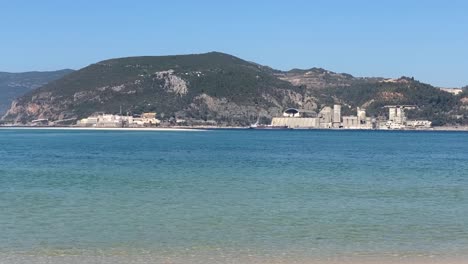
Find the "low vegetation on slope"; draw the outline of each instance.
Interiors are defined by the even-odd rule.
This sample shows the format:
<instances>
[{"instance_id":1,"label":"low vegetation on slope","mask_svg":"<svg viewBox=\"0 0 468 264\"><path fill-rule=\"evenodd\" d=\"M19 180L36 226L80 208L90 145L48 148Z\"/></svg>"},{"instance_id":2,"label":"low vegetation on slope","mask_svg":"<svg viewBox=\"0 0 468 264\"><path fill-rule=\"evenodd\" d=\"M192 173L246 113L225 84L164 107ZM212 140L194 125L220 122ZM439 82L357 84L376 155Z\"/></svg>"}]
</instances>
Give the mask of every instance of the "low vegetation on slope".
<instances>
[{"instance_id":1,"label":"low vegetation on slope","mask_svg":"<svg viewBox=\"0 0 468 264\"><path fill-rule=\"evenodd\" d=\"M206 121L211 119L229 124L249 124L259 111L268 116L279 113L283 105L296 106L296 102L290 100L288 94L300 92L300 88L296 88L288 82L280 80L271 74L269 69L226 54L213 52L199 55L166 56L160 57L136 57L108 60L91 65L25 95L13 104L5 119L13 119L18 122L25 122L35 118L63 119L84 117L97 112L117 113L122 108L125 112L136 113L155 111L168 117L177 115L178 117Z\"/></svg>"},{"instance_id":2,"label":"low vegetation on slope","mask_svg":"<svg viewBox=\"0 0 468 264\"><path fill-rule=\"evenodd\" d=\"M418 109L408 111L408 117L412 119L428 119L433 121L434 125L457 124L466 124L467 120L459 116L466 114L459 97L443 91L430 85L419 82L409 78L402 78L397 81L389 83L380 81L375 83L364 82L362 83L356 83L348 87L333 87L316 92L317 96L322 103L329 104L336 102L342 102L344 106L343 110L345 114L354 114L355 107L359 106L367 109L368 115L373 116L386 116L387 112L384 105L416 105Z\"/></svg>"},{"instance_id":3,"label":"low vegetation on slope","mask_svg":"<svg viewBox=\"0 0 468 264\"><path fill-rule=\"evenodd\" d=\"M296 107L318 112L324 105L343 104L343 115L355 114L356 107L367 108L369 116L384 116L388 114L382 106L397 104L417 105L417 109L408 112L409 117L415 119L430 119L435 125L456 124L468 124L467 114L468 98L466 91L460 95L456 96L429 85L404 77L396 80L380 78L357 78L348 74L336 73L318 68L283 72L243 60L223 53L213 52L205 54L150 57L133 57L107 60L91 65L28 93L14 102L4 119L19 122L26 122L39 118L54 120L85 117L97 112L117 113L122 109L124 113L157 112L159 118L177 117L195 123L215 121L220 125L246 125L256 121L259 116L266 122L288 107Z\"/></svg>"},{"instance_id":4,"label":"low vegetation on slope","mask_svg":"<svg viewBox=\"0 0 468 264\"><path fill-rule=\"evenodd\" d=\"M32 90L44 85L51 81L56 80L73 71L71 70L58 70L60 71L40 72L10 73L4 72L0 72L0 116L6 112L10 106L12 101L17 98Z\"/></svg>"}]
</instances>

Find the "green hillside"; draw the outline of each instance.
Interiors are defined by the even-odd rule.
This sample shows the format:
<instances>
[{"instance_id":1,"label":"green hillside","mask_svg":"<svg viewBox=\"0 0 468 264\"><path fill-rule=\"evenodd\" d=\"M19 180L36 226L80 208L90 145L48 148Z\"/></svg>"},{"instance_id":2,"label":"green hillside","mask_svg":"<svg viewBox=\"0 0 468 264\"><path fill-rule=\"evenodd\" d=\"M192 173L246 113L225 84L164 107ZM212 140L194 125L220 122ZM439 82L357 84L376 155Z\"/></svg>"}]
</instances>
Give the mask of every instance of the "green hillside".
<instances>
[{"instance_id":1,"label":"green hillside","mask_svg":"<svg viewBox=\"0 0 468 264\"><path fill-rule=\"evenodd\" d=\"M410 78L390 79L372 77L368 78L359 78L343 73L336 73L319 68L304 70L295 69L287 72L280 71L218 52L212 52L205 54L133 57L107 60L96 63L43 86L28 93L13 103L4 120L24 123L39 118L54 120L85 117L97 112L118 113L121 109L126 113L157 112L159 118L166 119L173 117L184 119L193 124L212 120L221 125L247 125L260 118L266 122L288 107L296 107L318 112L323 106L338 103L343 105L343 115L355 114L356 107L366 108L370 116L384 116L388 114L382 106L394 104L405 104L416 105L417 109L408 112L409 117L415 119L430 119L435 125L456 124L468 124L467 113L468 98L466 94L454 95Z\"/></svg>"},{"instance_id":2,"label":"green hillside","mask_svg":"<svg viewBox=\"0 0 468 264\"><path fill-rule=\"evenodd\" d=\"M14 73L0 72L0 116L5 113L10 106L12 101L17 98L34 89L44 85L51 81L56 80L73 71L71 70L58 70L60 71L40 72L34 72Z\"/></svg>"},{"instance_id":3,"label":"green hillside","mask_svg":"<svg viewBox=\"0 0 468 264\"><path fill-rule=\"evenodd\" d=\"M375 116L387 116L387 110L382 106L389 105L416 105L418 109L408 111L408 117L412 119L427 119L433 121L434 125L457 124L466 124L467 120L463 118L459 118L459 115L467 114L459 97L443 91L430 85L419 82L409 78L401 78L400 82L392 83L383 83L385 82L372 83L364 82L360 83L356 83L349 87L334 87L320 91L315 93L319 99L323 104L330 104L337 101L342 102L346 105L351 106L343 108L345 114L354 114L355 107L360 106L366 108L368 115Z\"/></svg>"},{"instance_id":4,"label":"green hillside","mask_svg":"<svg viewBox=\"0 0 468 264\"><path fill-rule=\"evenodd\" d=\"M18 100L18 105L34 104L39 111L34 113L22 111L12 114L12 110L5 118L14 118L22 122L41 117L56 118L84 117L96 112L117 113L122 105L124 112L139 113L146 111L155 111L172 117L178 113L180 117L203 120L216 119L232 124L246 124L250 121L244 118L249 114L256 115L257 108L266 109L272 107L282 107L273 101L284 101L284 90L299 91L300 89L273 76L270 69L226 54L214 52L208 54L152 57L135 57L107 60L91 65L27 94ZM182 94L171 90L178 85L187 86ZM252 113L234 113L241 105ZM217 108L216 113L206 108ZM295 105L291 100L284 103Z\"/></svg>"}]
</instances>

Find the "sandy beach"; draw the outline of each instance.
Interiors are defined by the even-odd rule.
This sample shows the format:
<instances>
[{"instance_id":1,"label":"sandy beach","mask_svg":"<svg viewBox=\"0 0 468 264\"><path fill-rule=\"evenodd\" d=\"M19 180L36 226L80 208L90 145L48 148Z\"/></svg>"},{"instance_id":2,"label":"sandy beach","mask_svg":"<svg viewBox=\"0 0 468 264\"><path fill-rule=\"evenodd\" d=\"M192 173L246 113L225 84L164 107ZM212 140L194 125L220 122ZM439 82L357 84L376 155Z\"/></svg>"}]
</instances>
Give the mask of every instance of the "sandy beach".
<instances>
[{"instance_id":1,"label":"sandy beach","mask_svg":"<svg viewBox=\"0 0 468 264\"><path fill-rule=\"evenodd\" d=\"M28 264L32 263L41 264L126 264L215 264L221 263L240 264L464 264L468 263L467 259L463 257L436 257L432 256L422 257L400 257L396 256L368 257L332 257L324 259L313 258L313 257L306 258L298 256L255 256L251 255L235 256L224 255L220 253L211 255L197 254L178 256L148 255L133 255L129 256L123 255L105 256L48 255L37 256L24 254L24 255L0 255L0 263L5 264Z\"/></svg>"}]
</instances>

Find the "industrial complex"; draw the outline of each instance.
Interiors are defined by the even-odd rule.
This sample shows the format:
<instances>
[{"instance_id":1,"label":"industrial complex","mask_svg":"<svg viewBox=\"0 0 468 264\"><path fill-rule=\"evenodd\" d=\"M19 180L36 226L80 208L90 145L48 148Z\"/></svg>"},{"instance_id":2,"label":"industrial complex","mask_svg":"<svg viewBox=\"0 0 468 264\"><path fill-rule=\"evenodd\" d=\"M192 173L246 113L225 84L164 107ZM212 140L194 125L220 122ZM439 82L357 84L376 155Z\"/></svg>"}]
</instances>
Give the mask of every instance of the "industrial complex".
<instances>
[{"instance_id":1,"label":"industrial complex","mask_svg":"<svg viewBox=\"0 0 468 264\"><path fill-rule=\"evenodd\" d=\"M318 113L294 108L290 108L283 112L283 116L279 117L273 117L270 127L286 127L294 129L330 129L334 128L351 129L406 129L431 128L431 121L425 120L408 120L405 113L406 109L415 109L416 107L412 105L393 105L385 106L389 112L388 119L383 117L377 118L367 117L365 109L357 107L356 115L348 116L341 116L341 105L336 104L332 107L326 106Z\"/></svg>"},{"instance_id":2,"label":"industrial complex","mask_svg":"<svg viewBox=\"0 0 468 264\"><path fill-rule=\"evenodd\" d=\"M388 110L388 119L384 117L374 118L366 116L366 110L358 107L356 111L356 115L342 116L341 110L342 106L336 103L333 107L327 106L323 107L319 113L312 111L293 108L286 109L280 117L273 117L270 125L262 126L252 126L252 128L278 128L301 129L380 129L384 130L393 129L406 129L431 128L431 121L425 120L409 120L406 116L405 111L409 109L415 109L417 106L409 105L389 105L384 107ZM84 127L148 127L157 126L162 122L156 118L156 113L144 113L140 115L133 115L129 116L99 113L77 121L77 126Z\"/></svg>"},{"instance_id":3,"label":"industrial complex","mask_svg":"<svg viewBox=\"0 0 468 264\"><path fill-rule=\"evenodd\" d=\"M425 120L409 120L406 115L405 111L411 109L416 109L415 105L390 105L384 106L388 111L388 117L368 117L364 108L357 107L355 115L342 116L342 106L336 103L333 107L327 106L323 107L318 113L314 111L294 108L287 108L280 117L273 117L269 125L259 125L258 122L250 127L256 129L270 129L274 128L281 129L377 129L384 130L407 129L424 129L431 128L431 121ZM82 127L111 128L136 128L162 126L182 126L186 125L185 120L175 118L169 122L157 119L157 114L153 112L134 115L130 115L97 113L78 121L75 126ZM50 125L47 119L33 121L34 125ZM212 126L216 126L215 122Z\"/></svg>"},{"instance_id":4,"label":"industrial complex","mask_svg":"<svg viewBox=\"0 0 468 264\"><path fill-rule=\"evenodd\" d=\"M82 119L77 122L77 126L84 127L104 127L108 128L125 127L149 127L158 125L161 121L156 118L156 113L144 113L140 115L130 115L130 116L107 114L103 113L99 113L83 119Z\"/></svg>"}]
</instances>

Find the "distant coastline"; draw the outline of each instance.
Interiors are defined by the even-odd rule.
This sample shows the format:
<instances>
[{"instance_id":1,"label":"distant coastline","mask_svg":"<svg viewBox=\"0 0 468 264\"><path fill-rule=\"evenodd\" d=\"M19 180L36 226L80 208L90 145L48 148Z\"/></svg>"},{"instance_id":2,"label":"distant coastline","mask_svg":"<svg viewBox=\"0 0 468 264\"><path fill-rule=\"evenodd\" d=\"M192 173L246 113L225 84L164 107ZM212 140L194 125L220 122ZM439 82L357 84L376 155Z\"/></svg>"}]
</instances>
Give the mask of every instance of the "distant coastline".
<instances>
[{"instance_id":1,"label":"distant coastline","mask_svg":"<svg viewBox=\"0 0 468 264\"><path fill-rule=\"evenodd\" d=\"M206 129L196 128L120 128L88 127L73 127L69 126L57 127L50 127L28 126L0 126L0 129L9 129L40 130L73 130L80 131L78 130L91 131L203 131Z\"/></svg>"},{"instance_id":2,"label":"distant coastline","mask_svg":"<svg viewBox=\"0 0 468 264\"><path fill-rule=\"evenodd\" d=\"M221 126L202 126L184 127L180 126L174 127L137 127L133 128L107 127L88 127L66 126L0 126L0 129L13 129L36 130L59 130L92 131L163 131L203 131L223 129L238 130L249 130L249 127ZM289 128L283 130L309 130L352 131L420 131L424 131L445 132L449 131L468 132L468 126L443 126L439 127L424 128L410 129L364 129L342 128L312 128L308 129L302 128ZM281 128L276 130L282 130Z\"/></svg>"}]
</instances>

